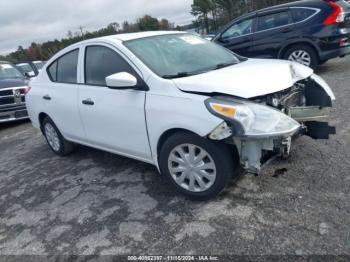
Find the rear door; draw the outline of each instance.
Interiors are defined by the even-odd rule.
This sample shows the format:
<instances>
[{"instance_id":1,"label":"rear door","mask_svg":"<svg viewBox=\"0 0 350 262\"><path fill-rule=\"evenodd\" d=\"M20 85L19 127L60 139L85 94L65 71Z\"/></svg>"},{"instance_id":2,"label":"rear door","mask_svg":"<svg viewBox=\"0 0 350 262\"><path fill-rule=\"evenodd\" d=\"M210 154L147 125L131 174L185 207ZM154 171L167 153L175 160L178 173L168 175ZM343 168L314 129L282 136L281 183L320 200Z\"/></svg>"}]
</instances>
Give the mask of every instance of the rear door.
<instances>
[{"instance_id":1,"label":"rear door","mask_svg":"<svg viewBox=\"0 0 350 262\"><path fill-rule=\"evenodd\" d=\"M255 30L252 46L252 52L254 57L267 58L277 58L280 49L284 43L290 39L295 38L296 36L293 31L294 27L291 15L288 8L284 8L267 12L262 12L257 14Z\"/></svg>"},{"instance_id":2,"label":"rear door","mask_svg":"<svg viewBox=\"0 0 350 262\"><path fill-rule=\"evenodd\" d=\"M250 57L252 54L252 49L253 31L255 20L255 16L247 18L233 23L228 29L223 32L217 41L222 45L227 48L236 53L242 56Z\"/></svg>"},{"instance_id":3,"label":"rear door","mask_svg":"<svg viewBox=\"0 0 350 262\"><path fill-rule=\"evenodd\" d=\"M63 55L50 64L48 68L48 73L51 83L48 84L44 83L42 98L45 105L45 111L52 119L58 128L66 138L73 140L82 140L85 136L79 113L77 102L78 96L78 84L77 80L78 72L78 66L79 48L76 48Z\"/></svg>"}]
</instances>

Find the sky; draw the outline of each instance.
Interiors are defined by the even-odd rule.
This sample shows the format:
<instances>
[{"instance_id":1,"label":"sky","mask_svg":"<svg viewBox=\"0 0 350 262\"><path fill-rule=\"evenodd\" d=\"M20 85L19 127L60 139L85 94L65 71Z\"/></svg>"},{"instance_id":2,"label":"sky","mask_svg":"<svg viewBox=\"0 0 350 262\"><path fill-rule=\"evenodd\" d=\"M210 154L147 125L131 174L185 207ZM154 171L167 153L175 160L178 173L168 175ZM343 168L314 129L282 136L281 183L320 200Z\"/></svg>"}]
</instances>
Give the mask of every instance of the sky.
<instances>
[{"instance_id":1,"label":"sky","mask_svg":"<svg viewBox=\"0 0 350 262\"><path fill-rule=\"evenodd\" d=\"M148 14L158 18L165 18L177 25L182 25L189 24L193 19L190 12L192 0L0 0L0 54L4 55L16 50L21 45L26 48L33 42L41 43L47 40L59 39L66 36L69 30L73 32L79 31L79 27L82 26L84 31L92 31L105 26L112 22L116 22L121 23L126 20L133 22L139 17Z\"/></svg>"}]
</instances>

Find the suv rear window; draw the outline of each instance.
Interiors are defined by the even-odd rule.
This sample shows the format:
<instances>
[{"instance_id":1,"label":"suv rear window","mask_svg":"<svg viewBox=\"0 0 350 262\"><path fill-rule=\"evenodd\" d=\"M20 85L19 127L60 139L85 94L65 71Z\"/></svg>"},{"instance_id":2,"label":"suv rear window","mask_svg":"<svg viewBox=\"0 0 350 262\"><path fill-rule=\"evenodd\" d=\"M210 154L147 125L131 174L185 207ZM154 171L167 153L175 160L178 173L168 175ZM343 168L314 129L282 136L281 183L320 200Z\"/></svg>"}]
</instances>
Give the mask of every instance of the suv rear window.
<instances>
[{"instance_id":1,"label":"suv rear window","mask_svg":"<svg viewBox=\"0 0 350 262\"><path fill-rule=\"evenodd\" d=\"M257 31L260 31L267 30L286 25L290 24L289 23L289 15L288 11L282 11L284 12L275 13L262 16L259 16L258 19L257 27Z\"/></svg>"},{"instance_id":2,"label":"suv rear window","mask_svg":"<svg viewBox=\"0 0 350 262\"><path fill-rule=\"evenodd\" d=\"M299 22L303 21L307 19L313 15L317 12L317 10L306 8L291 8L291 10L294 22Z\"/></svg>"}]
</instances>

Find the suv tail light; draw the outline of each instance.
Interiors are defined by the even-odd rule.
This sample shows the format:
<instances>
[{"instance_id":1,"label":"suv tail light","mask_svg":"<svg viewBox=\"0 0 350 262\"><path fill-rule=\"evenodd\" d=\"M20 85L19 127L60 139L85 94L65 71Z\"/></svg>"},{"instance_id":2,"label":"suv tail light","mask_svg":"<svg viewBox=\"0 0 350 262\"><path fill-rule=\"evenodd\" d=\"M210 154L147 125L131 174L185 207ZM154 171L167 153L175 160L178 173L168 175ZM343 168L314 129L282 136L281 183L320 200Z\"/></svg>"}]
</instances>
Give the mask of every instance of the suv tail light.
<instances>
[{"instance_id":1,"label":"suv tail light","mask_svg":"<svg viewBox=\"0 0 350 262\"><path fill-rule=\"evenodd\" d=\"M331 0L326 0L329 5L333 8L333 12L328 16L324 22L324 25L328 26L338 24L344 22L345 16L345 14L343 8L336 3Z\"/></svg>"}]
</instances>

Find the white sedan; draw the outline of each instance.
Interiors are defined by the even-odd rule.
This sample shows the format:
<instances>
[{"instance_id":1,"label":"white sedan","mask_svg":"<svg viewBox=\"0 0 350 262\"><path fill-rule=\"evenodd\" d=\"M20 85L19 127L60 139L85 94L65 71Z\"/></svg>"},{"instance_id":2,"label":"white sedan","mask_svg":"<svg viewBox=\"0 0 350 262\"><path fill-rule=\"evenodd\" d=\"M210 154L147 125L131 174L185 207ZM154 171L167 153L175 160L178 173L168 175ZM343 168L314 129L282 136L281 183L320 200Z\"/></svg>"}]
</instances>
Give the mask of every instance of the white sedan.
<instances>
[{"instance_id":1,"label":"white sedan","mask_svg":"<svg viewBox=\"0 0 350 262\"><path fill-rule=\"evenodd\" d=\"M325 122L319 122L326 118L335 97L328 85L309 68L289 61L249 59L238 56L216 44L191 34L173 31L169 32L147 32L109 36L80 42L61 51L48 61L39 76L30 82L31 89L26 97L29 114L34 126L41 129L51 149L58 155L67 155L73 150L75 144L82 144L143 161L155 165L174 187L186 195L196 199L207 199L220 193L233 176L237 176L239 164L248 172L259 173L264 163L276 156L288 156L293 137L304 134L317 138L328 138L335 130Z\"/></svg>"}]
</instances>

